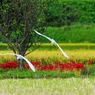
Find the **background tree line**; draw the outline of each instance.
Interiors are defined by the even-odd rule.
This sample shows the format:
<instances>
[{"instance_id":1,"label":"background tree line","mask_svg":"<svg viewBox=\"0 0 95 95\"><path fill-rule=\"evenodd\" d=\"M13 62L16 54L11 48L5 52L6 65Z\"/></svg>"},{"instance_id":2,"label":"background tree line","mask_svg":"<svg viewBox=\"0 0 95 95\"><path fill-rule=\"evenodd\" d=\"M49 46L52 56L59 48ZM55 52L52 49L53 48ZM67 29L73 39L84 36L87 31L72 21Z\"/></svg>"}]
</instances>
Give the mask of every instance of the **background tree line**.
<instances>
[{"instance_id":1,"label":"background tree line","mask_svg":"<svg viewBox=\"0 0 95 95\"><path fill-rule=\"evenodd\" d=\"M95 23L95 1L88 1L84 0L86 1L83 1L79 2L81 1L71 0L64 0L66 1L62 0L58 0L58 2L56 2L50 7L49 8L46 13L46 21L47 21L49 26L58 26L71 25L76 22L85 23L85 24L90 23Z\"/></svg>"}]
</instances>

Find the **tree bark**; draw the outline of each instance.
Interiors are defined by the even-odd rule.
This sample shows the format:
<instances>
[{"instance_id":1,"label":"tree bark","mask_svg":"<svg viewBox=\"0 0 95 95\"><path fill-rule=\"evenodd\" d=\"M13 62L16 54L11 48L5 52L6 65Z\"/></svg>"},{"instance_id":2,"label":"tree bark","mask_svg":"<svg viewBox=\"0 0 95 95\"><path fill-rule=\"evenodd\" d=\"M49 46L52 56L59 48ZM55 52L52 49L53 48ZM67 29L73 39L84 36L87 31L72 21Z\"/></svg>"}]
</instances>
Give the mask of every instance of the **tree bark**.
<instances>
[{"instance_id":1,"label":"tree bark","mask_svg":"<svg viewBox=\"0 0 95 95\"><path fill-rule=\"evenodd\" d=\"M20 70L23 70L25 68L24 65L24 60L23 59L19 59L18 61L20 65Z\"/></svg>"}]
</instances>

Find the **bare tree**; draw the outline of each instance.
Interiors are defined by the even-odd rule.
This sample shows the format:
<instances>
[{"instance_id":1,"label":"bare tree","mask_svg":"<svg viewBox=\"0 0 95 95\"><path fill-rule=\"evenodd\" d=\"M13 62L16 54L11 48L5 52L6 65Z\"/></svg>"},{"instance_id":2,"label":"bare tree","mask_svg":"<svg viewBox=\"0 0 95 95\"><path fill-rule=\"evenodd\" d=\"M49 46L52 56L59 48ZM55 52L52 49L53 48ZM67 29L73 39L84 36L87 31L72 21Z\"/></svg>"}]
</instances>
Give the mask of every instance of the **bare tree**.
<instances>
[{"instance_id":1,"label":"bare tree","mask_svg":"<svg viewBox=\"0 0 95 95\"><path fill-rule=\"evenodd\" d=\"M7 1L9 0L3 0L2 3L2 5L0 7L0 28L1 26L0 31L1 35L5 38L6 42L11 49L12 49L15 54L17 54L17 53L23 56L24 56L30 53L36 49L40 46L41 42L40 36L36 35L33 30L36 29L43 31L45 29L43 29L45 25L45 21L44 12L46 9L47 4L46 6L48 0L10 0L10 2ZM23 60L20 60L20 67L21 69L24 68ZM32 50L31 51L26 53L26 52L31 46L32 48Z\"/></svg>"}]
</instances>

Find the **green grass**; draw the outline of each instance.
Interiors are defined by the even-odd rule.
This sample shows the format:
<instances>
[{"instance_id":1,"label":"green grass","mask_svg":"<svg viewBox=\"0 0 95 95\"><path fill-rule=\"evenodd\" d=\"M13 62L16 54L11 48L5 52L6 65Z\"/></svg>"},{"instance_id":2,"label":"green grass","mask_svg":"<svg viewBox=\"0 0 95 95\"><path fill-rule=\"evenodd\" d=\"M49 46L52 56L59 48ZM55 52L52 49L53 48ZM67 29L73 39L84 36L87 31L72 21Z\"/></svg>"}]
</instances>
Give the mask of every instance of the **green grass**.
<instances>
[{"instance_id":1,"label":"green grass","mask_svg":"<svg viewBox=\"0 0 95 95\"><path fill-rule=\"evenodd\" d=\"M95 49L95 44L93 43L58 43L60 47L66 50L70 50L81 49L87 49L85 50L90 49ZM58 49L58 47L54 45L53 45L50 43L42 43L41 46L36 50L54 50ZM3 43L0 43L0 51L5 51L10 50L10 49L7 44ZM32 48L28 49L31 50L31 49Z\"/></svg>"},{"instance_id":2,"label":"green grass","mask_svg":"<svg viewBox=\"0 0 95 95\"><path fill-rule=\"evenodd\" d=\"M27 79L8 79L0 80L0 95L94 95L95 91L95 78L64 78L66 79L61 78L57 78L45 79L47 78L39 79L29 79L25 78Z\"/></svg>"},{"instance_id":3,"label":"green grass","mask_svg":"<svg viewBox=\"0 0 95 95\"><path fill-rule=\"evenodd\" d=\"M65 1L69 2L72 1L76 1L79 2L76 0L59 0L59 2ZM89 1L90 2L95 0L79 0L82 1Z\"/></svg>"},{"instance_id":4,"label":"green grass","mask_svg":"<svg viewBox=\"0 0 95 95\"><path fill-rule=\"evenodd\" d=\"M95 43L95 39L93 38L95 38L94 33L95 29L95 25L93 24L88 25L80 24L76 24L78 23L75 24L70 26L56 27L48 27L46 31L45 30L44 34L56 40L57 42L62 43ZM42 37L44 43L45 42L49 42L47 39L43 38Z\"/></svg>"},{"instance_id":5,"label":"green grass","mask_svg":"<svg viewBox=\"0 0 95 95\"><path fill-rule=\"evenodd\" d=\"M94 51L95 47L95 44L93 43L58 43L61 48L67 50L77 50L82 49L89 50L93 49ZM58 49L58 47L53 45L49 43L44 43L40 46L41 47L37 49L40 50L54 50Z\"/></svg>"},{"instance_id":6,"label":"green grass","mask_svg":"<svg viewBox=\"0 0 95 95\"><path fill-rule=\"evenodd\" d=\"M35 78L33 79L37 78L35 79L42 78L68 78L75 77L79 77L80 75L79 76L77 72L77 76L74 72L66 71L62 72L58 71L50 71L52 72L44 71L37 71L36 69L36 72L31 71L33 70L26 69L22 70L18 69L11 69L7 71L3 69L0 69L0 79L14 78L16 79L21 78L19 79L30 78ZM85 74L84 76L86 77Z\"/></svg>"},{"instance_id":7,"label":"green grass","mask_svg":"<svg viewBox=\"0 0 95 95\"><path fill-rule=\"evenodd\" d=\"M94 51L95 47L95 44L93 43L58 43L60 47L66 50L70 50L81 49L87 49L85 50L89 49L93 49ZM36 50L54 50L58 49L58 47L53 45L50 43L42 43L41 46ZM0 44L0 51L5 51L10 50L7 44L3 43L4 44ZM32 48L28 49L31 50L31 49Z\"/></svg>"}]
</instances>

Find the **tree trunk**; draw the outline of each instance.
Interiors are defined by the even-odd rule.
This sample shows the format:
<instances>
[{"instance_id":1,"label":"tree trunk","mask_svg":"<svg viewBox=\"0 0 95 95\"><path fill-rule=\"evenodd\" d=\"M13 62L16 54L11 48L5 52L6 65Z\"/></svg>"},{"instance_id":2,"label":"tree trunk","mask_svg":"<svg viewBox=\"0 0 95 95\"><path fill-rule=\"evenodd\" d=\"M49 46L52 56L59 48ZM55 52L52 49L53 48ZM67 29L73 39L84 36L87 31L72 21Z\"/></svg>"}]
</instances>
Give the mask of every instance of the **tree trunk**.
<instances>
[{"instance_id":1,"label":"tree trunk","mask_svg":"<svg viewBox=\"0 0 95 95\"><path fill-rule=\"evenodd\" d=\"M20 65L20 70L23 70L25 68L24 65L24 60L23 59L19 59L18 61Z\"/></svg>"},{"instance_id":2,"label":"tree trunk","mask_svg":"<svg viewBox=\"0 0 95 95\"><path fill-rule=\"evenodd\" d=\"M20 70L23 70L25 68L24 63L24 59L20 58L18 61L20 65ZM25 53L23 48L22 47L21 52L20 50L18 54L22 55L23 57Z\"/></svg>"}]
</instances>

